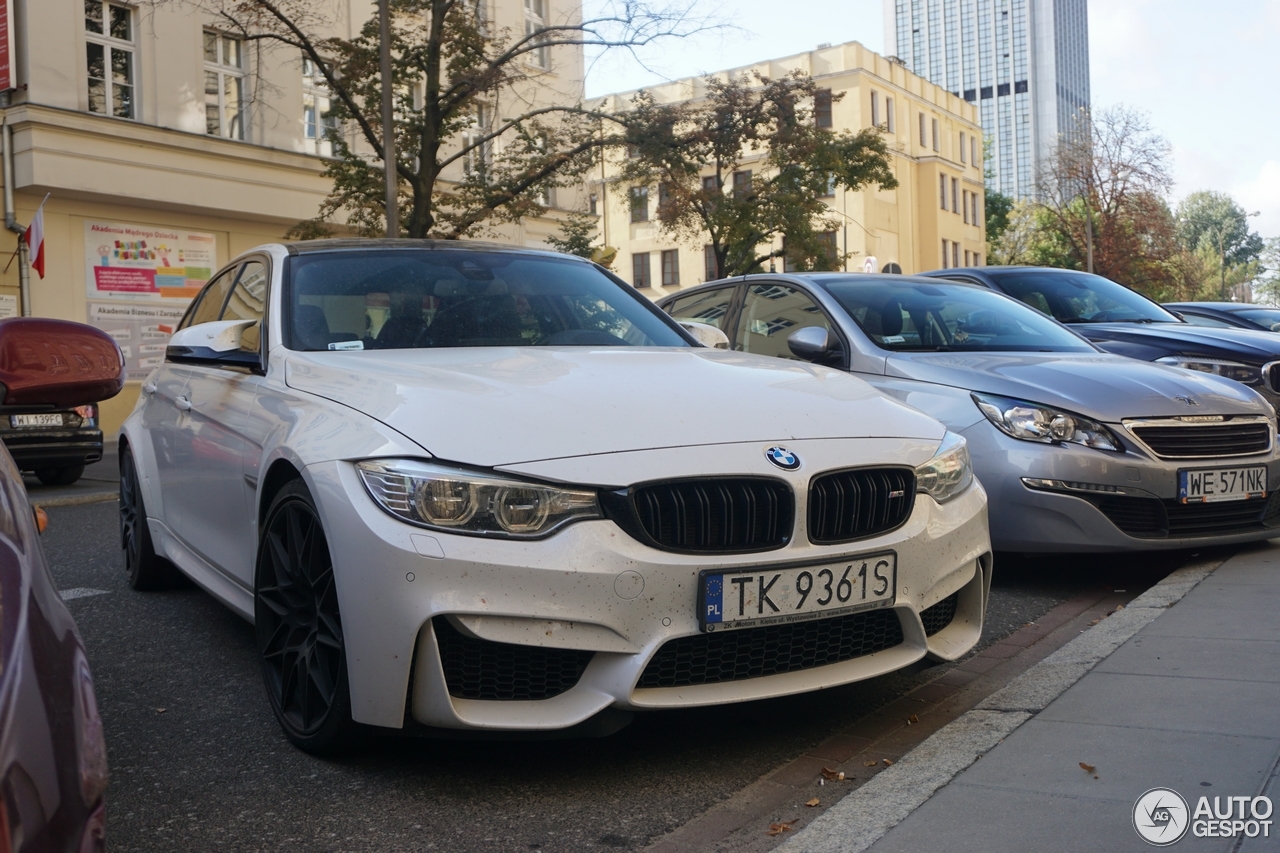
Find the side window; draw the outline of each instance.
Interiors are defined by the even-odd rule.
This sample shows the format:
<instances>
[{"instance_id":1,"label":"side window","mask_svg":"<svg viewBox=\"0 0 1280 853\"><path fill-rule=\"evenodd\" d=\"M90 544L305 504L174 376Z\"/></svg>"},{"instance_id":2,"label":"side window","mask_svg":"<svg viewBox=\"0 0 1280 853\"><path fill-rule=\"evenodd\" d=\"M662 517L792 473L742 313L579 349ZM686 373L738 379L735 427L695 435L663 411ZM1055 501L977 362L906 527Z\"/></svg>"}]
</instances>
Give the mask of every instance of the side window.
<instances>
[{"instance_id":1,"label":"side window","mask_svg":"<svg viewBox=\"0 0 1280 853\"><path fill-rule=\"evenodd\" d=\"M1188 313L1184 313L1183 317L1187 323L1197 326L1219 328L1232 328L1231 324L1218 319Z\"/></svg>"},{"instance_id":2,"label":"side window","mask_svg":"<svg viewBox=\"0 0 1280 853\"><path fill-rule=\"evenodd\" d=\"M787 344L787 338L794 332L807 327L819 327L832 331L831 325L819 306L806 293L781 285L760 284L749 287L738 326L734 350L795 360Z\"/></svg>"},{"instance_id":3,"label":"side window","mask_svg":"<svg viewBox=\"0 0 1280 853\"><path fill-rule=\"evenodd\" d=\"M235 279L235 273L239 267L232 267L207 283L195 300L179 327L181 329L204 323L217 321L221 316L222 309L229 291Z\"/></svg>"},{"instance_id":4,"label":"side window","mask_svg":"<svg viewBox=\"0 0 1280 853\"><path fill-rule=\"evenodd\" d=\"M261 262L253 259L244 264L242 271L221 316L222 320L258 320L259 325L248 328L241 335L241 349L245 351L256 352L260 349L261 333L261 322L264 313L268 276L267 267Z\"/></svg>"},{"instance_id":5,"label":"side window","mask_svg":"<svg viewBox=\"0 0 1280 853\"><path fill-rule=\"evenodd\" d=\"M723 331L735 289L733 286L700 292L677 298L668 304L667 310L675 319L702 323L715 326Z\"/></svg>"}]
</instances>

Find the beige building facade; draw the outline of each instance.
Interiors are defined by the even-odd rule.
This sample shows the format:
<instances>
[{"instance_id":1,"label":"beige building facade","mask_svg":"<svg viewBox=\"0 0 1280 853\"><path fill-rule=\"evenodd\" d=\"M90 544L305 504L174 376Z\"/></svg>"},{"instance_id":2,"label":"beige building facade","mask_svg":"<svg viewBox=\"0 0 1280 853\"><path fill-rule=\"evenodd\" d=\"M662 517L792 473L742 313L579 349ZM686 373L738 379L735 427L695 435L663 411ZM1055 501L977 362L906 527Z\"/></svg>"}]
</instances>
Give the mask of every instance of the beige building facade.
<instances>
[{"instance_id":1,"label":"beige building facade","mask_svg":"<svg viewBox=\"0 0 1280 853\"><path fill-rule=\"evenodd\" d=\"M842 266L849 271L895 271L909 274L939 268L982 264L986 253L983 201L982 132L974 106L854 41L716 73L722 79L758 73L775 78L799 69L833 95L830 120L834 131L879 127L886 136L898 187L889 191L872 188L851 192L839 189L825 200L837 225L829 237L840 253L849 255ZM603 244L619 250L613 267L620 276L656 297L717 277L712 256L703 242L681 242L663 231L656 219L656 200L650 192L647 210L631 203L631 188L615 181L609 168L593 188ZM687 78L647 90L661 103L693 101L705 96L705 79ZM635 93L607 96L605 107L623 111Z\"/></svg>"},{"instance_id":2,"label":"beige building facade","mask_svg":"<svg viewBox=\"0 0 1280 853\"><path fill-rule=\"evenodd\" d=\"M113 334L126 354L130 380L125 393L101 406L104 434L112 438L136 401L140 380L163 355L167 333L208 275L241 252L284 235L295 224L315 216L331 185L321 174L325 166L328 93L315 69L291 48L238 39L189 2L129 3L91 0L0 0L9 3L14 25L14 84L3 119L12 137L13 193L17 223L28 224L44 198L46 278L30 277L31 314L87 322ZM511 104L575 103L583 94L583 62L580 48L558 46L531 55L528 82L510 98ZM518 33L549 20L580 16L579 0L488 0L482 11L497 29ZM376 13L373 0L339 0L323 4L331 36L350 38ZM553 215L502 228L494 238L537 247L559 227ZM18 261L0 275L0 317L18 311ZM15 250L17 235L0 231L0 246L6 256ZM577 194L561 191L564 207L583 203Z\"/></svg>"}]
</instances>

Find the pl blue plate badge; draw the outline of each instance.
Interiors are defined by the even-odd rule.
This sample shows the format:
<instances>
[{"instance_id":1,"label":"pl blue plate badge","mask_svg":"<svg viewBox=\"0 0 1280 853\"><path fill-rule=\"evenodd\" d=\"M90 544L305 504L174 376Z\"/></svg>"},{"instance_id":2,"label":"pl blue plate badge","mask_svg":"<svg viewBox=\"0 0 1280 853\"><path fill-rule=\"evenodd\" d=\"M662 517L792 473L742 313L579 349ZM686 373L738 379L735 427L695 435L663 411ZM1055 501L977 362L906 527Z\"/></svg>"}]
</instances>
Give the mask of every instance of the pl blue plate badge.
<instances>
[{"instance_id":1,"label":"pl blue plate badge","mask_svg":"<svg viewBox=\"0 0 1280 853\"><path fill-rule=\"evenodd\" d=\"M772 446L765 451L765 455L772 464L779 468L789 471L797 470L801 464L799 457L795 454L784 447L780 446Z\"/></svg>"}]
</instances>

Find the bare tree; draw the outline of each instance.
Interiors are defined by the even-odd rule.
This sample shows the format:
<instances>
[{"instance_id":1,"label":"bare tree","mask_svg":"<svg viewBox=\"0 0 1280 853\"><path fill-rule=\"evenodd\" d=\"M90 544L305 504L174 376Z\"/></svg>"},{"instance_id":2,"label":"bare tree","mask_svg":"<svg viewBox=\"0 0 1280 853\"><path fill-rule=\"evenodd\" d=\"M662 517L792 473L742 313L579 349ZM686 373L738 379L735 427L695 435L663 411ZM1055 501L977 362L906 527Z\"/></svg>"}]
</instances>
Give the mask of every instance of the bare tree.
<instances>
[{"instance_id":1,"label":"bare tree","mask_svg":"<svg viewBox=\"0 0 1280 853\"><path fill-rule=\"evenodd\" d=\"M568 48L633 49L669 37L685 36L709 27L683 6L657 7L640 0L608 0L599 14L586 20L574 14L557 20L530 18L522 30L505 29L486 19L484 0L390 0L392 69L396 117L394 131L401 221L405 236L453 239L473 234L491 224L514 221L546 211L550 190L578 184L603 148L620 143L624 134L616 118L582 106L579 92L563 92L549 99L530 97L558 51ZM157 4L180 3L200 8L214 17L219 26L247 41L273 44L311 59L331 91L331 118L350 132L331 134L335 156L325 171L335 184L316 217L294 228L294 236L323 236L339 224L369 235L381 233L386 214L378 22L375 14L352 40L332 37L333 21L326 5L310 0L152 0Z\"/></svg>"}]
</instances>

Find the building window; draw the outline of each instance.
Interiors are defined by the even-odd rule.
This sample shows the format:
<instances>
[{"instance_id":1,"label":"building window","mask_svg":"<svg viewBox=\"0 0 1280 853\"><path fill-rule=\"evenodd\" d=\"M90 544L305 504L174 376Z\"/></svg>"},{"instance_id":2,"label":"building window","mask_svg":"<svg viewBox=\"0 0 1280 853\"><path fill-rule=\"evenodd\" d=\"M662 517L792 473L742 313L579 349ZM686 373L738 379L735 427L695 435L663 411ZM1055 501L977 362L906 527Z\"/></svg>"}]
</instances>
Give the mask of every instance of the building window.
<instances>
[{"instance_id":1,"label":"building window","mask_svg":"<svg viewBox=\"0 0 1280 853\"><path fill-rule=\"evenodd\" d=\"M871 123L873 127L879 127L881 123L879 109L879 98L878 93L874 90L870 90Z\"/></svg>"},{"instance_id":2,"label":"building window","mask_svg":"<svg viewBox=\"0 0 1280 853\"><path fill-rule=\"evenodd\" d=\"M489 130L488 111L483 104L478 104L469 126L462 134L462 144L466 150L462 160L464 175L469 176L476 175L483 183L491 160L492 150L491 142L483 141Z\"/></svg>"},{"instance_id":3,"label":"building window","mask_svg":"<svg viewBox=\"0 0 1280 853\"><path fill-rule=\"evenodd\" d=\"M952 252L952 266L958 268L960 265L960 247L958 242L952 242L951 246Z\"/></svg>"},{"instance_id":4,"label":"building window","mask_svg":"<svg viewBox=\"0 0 1280 853\"><path fill-rule=\"evenodd\" d=\"M1006 96L1010 94L1010 86L1007 82L1002 84L998 84L997 89L997 96Z\"/></svg>"},{"instance_id":5,"label":"building window","mask_svg":"<svg viewBox=\"0 0 1280 853\"><path fill-rule=\"evenodd\" d=\"M546 14L546 0L524 0L525 10L525 36L531 36L545 28ZM549 48L544 44L546 36L538 36L535 40L536 47L527 55L531 64L544 69L549 67Z\"/></svg>"},{"instance_id":6,"label":"building window","mask_svg":"<svg viewBox=\"0 0 1280 853\"><path fill-rule=\"evenodd\" d=\"M714 248L712 245L704 245L704 281L712 281L720 278L719 269Z\"/></svg>"},{"instance_id":7,"label":"building window","mask_svg":"<svg viewBox=\"0 0 1280 853\"><path fill-rule=\"evenodd\" d=\"M832 92L828 89L819 89L814 92L814 116L815 126L821 128L829 128L833 127L832 102Z\"/></svg>"},{"instance_id":8,"label":"building window","mask_svg":"<svg viewBox=\"0 0 1280 853\"><path fill-rule=\"evenodd\" d=\"M926 117L924 113L919 113L919 143L921 147L927 146L926 133Z\"/></svg>"},{"instance_id":9,"label":"building window","mask_svg":"<svg viewBox=\"0 0 1280 853\"><path fill-rule=\"evenodd\" d=\"M677 249L663 250L661 254L661 282L663 287L679 287L680 283L678 253Z\"/></svg>"},{"instance_id":10,"label":"building window","mask_svg":"<svg viewBox=\"0 0 1280 853\"><path fill-rule=\"evenodd\" d=\"M737 171L733 173L733 194L734 198L741 199L746 198L750 195L752 188L752 170Z\"/></svg>"},{"instance_id":11,"label":"building window","mask_svg":"<svg viewBox=\"0 0 1280 853\"><path fill-rule=\"evenodd\" d=\"M838 246L838 236L836 231L825 231L817 235L819 244L821 247L826 270L836 270L839 253ZM821 268L818 264L814 266Z\"/></svg>"},{"instance_id":12,"label":"building window","mask_svg":"<svg viewBox=\"0 0 1280 853\"><path fill-rule=\"evenodd\" d=\"M332 156L332 141L337 132L337 119L328 114L331 106L331 94L322 72L309 56L304 56L302 61L303 83L303 110L304 136L314 153L324 156Z\"/></svg>"},{"instance_id":13,"label":"building window","mask_svg":"<svg viewBox=\"0 0 1280 853\"><path fill-rule=\"evenodd\" d=\"M591 215L598 215L598 197L596 193L590 193L588 201L588 210Z\"/></svg>"},{"instance_id":14,"label":"building window","mask_svg":"<svg viewBox=\"0 0 1280 853\"><path fill-rule=\"evenodd\" d=\"M664 207L671 202L671 187L669 183L661 181L658 185L658 211L660 217Z\"/></svg>"},{"instance_id":15,"label":"building window","mask_svg":"<svg viewBox=\"0 0 1280 853\"><path fill-rule=\"evenodd\" d=\"M242 41L220 33L205 30L203 36L206 121L206 134L234 139L244 140L244 125L243 102L244 79Z\"/></svg>"},{"instance_id":16,"label":"building window","mask_svg":"<svg viewBox=\"0 0 1280 853\"><path fill-rule=\"evenodd\" d=\"M649 217L648 204L648 187L634 187L630 189L630 221L634 223L648 221Z\"/></svg>"},{"instance_id":17,"label":"building window","mask_svg":"<svg viewBox=\"0 0 1280 853\"><path fill-rule=\"evenodd\" d=\"M939 178L940 184L940 206L943 211L947 210L947 176L940 174Z\"/></svg>"},{"instance_id":18,"label":"building window","mask_svg":"<svg viewBox=\"0 0 1280 853\"><path fill-rule=\"evenodd\" d=\"M970 194L971 216L971 224L976 225L980 225L978 199L978 195L976 192Z\"/></svg>"},{"instance_id":19,"label":"building window","mask_svg":"<svg viewBox=\"0 0 1280 853\"><path fill-rule=\"evenodd\" d=\"M983 257L979 254L975 252L973 260L975 266L983 266L984 264Z\"/></svg>"},{"instance_id":20,"label":"building window","mask_svg":"<svg viewBox=\"0 0 1280 853\"><path fill-rule=\"evenodd\" d=\"M976 136L971 135L970 138L971 162L976 168L979 164L979 160L977 150L977 143Z\"/></svg>"},{"instance_id":21,"label":"building window","mask_svg":"<svg viewBox=\"0 0 1280 853\"><path fill-rule=\"evenodd\" d=\"M960 161L962 164L966 163L966 135L962 131L960 134L960 147L959 145Z\"/></svg>"},{"instance_id":22,"label":"building window","mask_svg":"<svg viewBox=\"0 0 1280 853\"><path fill-rule=\"evenodd\" d=\"M960 213L959 201L959 183L958 178L952 177L951 180L951 208L952 212L958 214Z\"/></svg>"},{"instance_id":23,"label":"building window","mask_svg":"<svg viewBox=\"0 0 1280 853\"><path fill-rule=\"evenodd\" d=\"M826 177L825 185L821 196L827 198L834 197L837 183L836 176L832 173L828 173Z\"/></svg>"},{"instance_id":24,"label":"building window","mask_svg":"<svg viewBox=\"0 0 1280 853\"><path fill-rule=\"evenodd\" d=\"M941 239L941 245L942 249L941 254L941 267L944 269L948 268L949 248L949 241L945 239Z\"/></svg>"},{"instance_id":25,"label":"building window","mask_svg":"<svg viewBox=\"0 0 1280 853\"><path fill-rule=\"evenodd\" d=\"M894 108L894 99L890 97L885 97L886 124L888 133L894 133L896 130L896 126Z\"/></svg>"},{"instance_id":26,"label":"building window","mask_svg":"<svg viewBox=\"0 0 1280 853\"><path fill-rule=\"evenodd\" d=\"M633 286L637 288L647 288L651 286L650 263L650 253L646 252L642 253L633 253L632 258L632 264Z\"/></svg>"},{"instance_id":27,"label":"building window","mask_svg":"<svg viewBox=\"0 0 1280 853\"><path fill-rule=\"evenodd\" d=\"M932 121L932 149L936 152L940 150L939 125L938 119L934 118Z\"/></svg>"},{"instance_id":28,"label":"building window","mask_svg":"<svg viewBox=\"0 0 1280 853\"><path fill-rule=\"evenodd\" d=\"M962 202L963 218L964 224L970 224L969 209L969 198L970 194L968 190L964 190L962 193Z\"/></svg>"},{"instance_id":29,"label":"building window","mask_svg":"<svg viewBox=\"0 0 1280 853\"><path fill-rule=\"evenodd\" d=\"M85 0L86 57L87 61L88 107L90 112L130 119L136 118L135 77L135 50L133 42L132 10L124 6L98 0Z\"/></svg>"}]
</instances>

